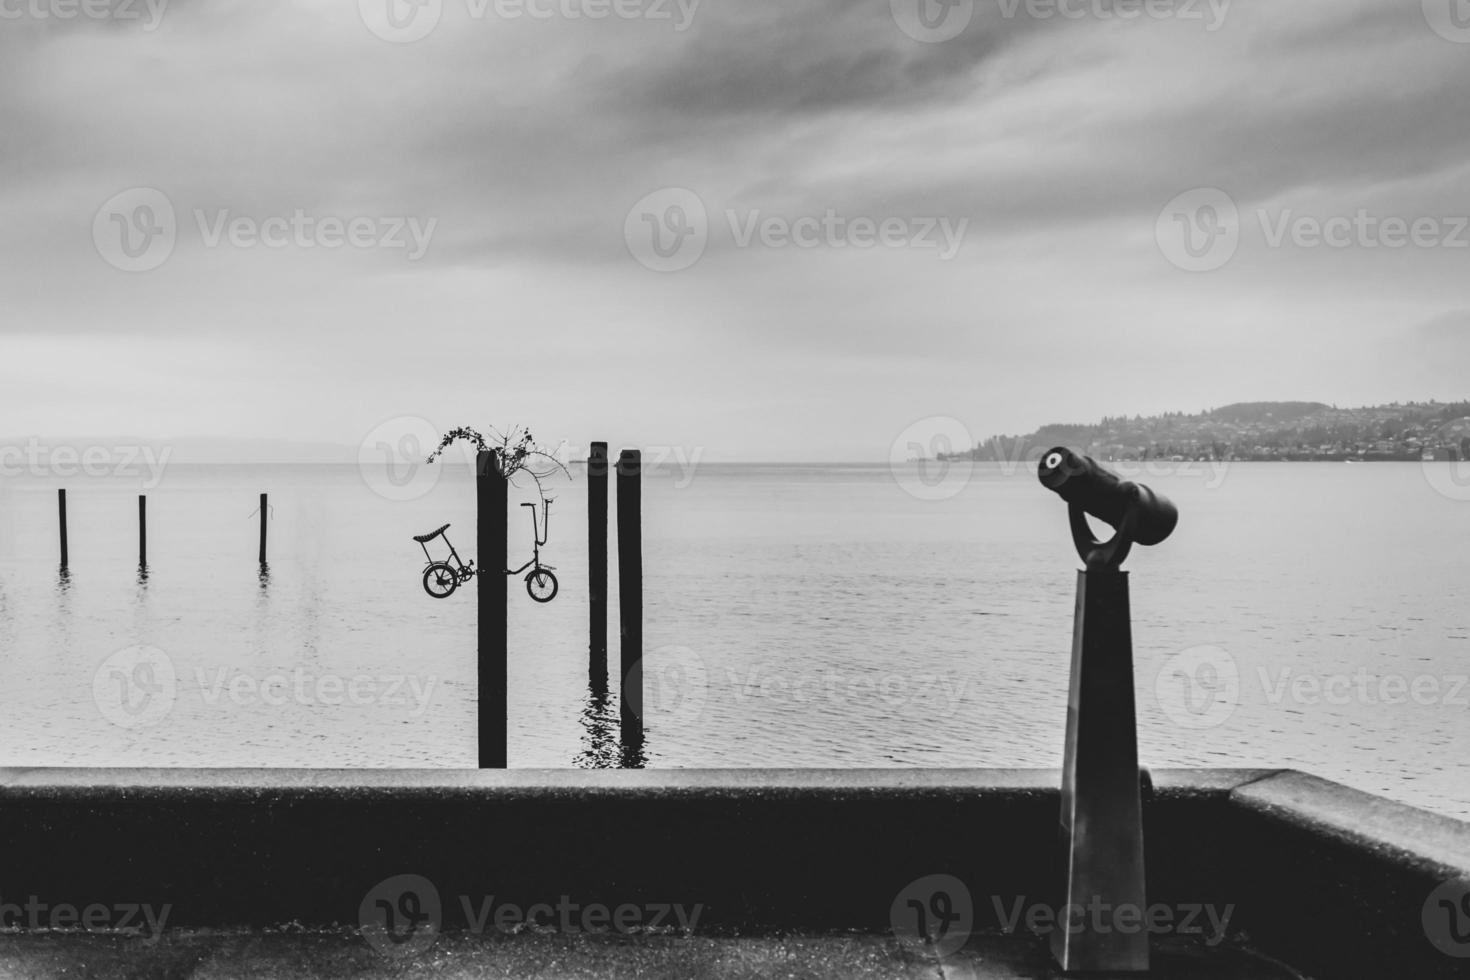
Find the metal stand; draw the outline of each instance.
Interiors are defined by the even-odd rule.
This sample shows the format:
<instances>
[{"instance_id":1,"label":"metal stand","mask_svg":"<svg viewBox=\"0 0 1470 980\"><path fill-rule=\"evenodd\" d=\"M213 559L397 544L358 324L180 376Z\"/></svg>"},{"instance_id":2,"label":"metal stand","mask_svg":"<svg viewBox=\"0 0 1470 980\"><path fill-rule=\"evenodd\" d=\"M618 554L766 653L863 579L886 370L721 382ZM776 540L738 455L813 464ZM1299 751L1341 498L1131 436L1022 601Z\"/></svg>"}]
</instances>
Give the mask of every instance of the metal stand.
<instances>
[{"instance_id":1,"label":"metal stand","mask_svg":"<svg viewBox=\"0 0 1470 980\"><path fill-rule=\"evenodd\" d=\"M1078 576L1059 839L1066 883L1051 943L1052 953L1064 973L1143 973L1149 970L1149 935L1145 928L1120 929L1119 906L1130 910L1129 925L1139 924L1146 908L1145 867L1132 657L1128 574L1120 569L1133 544L1138 511L1130 509L1118 526L1116 537L1104 545L1095 540L1080 504L1068 505L1073 538L1086 567Z\"/></svg>"}]
</instances>

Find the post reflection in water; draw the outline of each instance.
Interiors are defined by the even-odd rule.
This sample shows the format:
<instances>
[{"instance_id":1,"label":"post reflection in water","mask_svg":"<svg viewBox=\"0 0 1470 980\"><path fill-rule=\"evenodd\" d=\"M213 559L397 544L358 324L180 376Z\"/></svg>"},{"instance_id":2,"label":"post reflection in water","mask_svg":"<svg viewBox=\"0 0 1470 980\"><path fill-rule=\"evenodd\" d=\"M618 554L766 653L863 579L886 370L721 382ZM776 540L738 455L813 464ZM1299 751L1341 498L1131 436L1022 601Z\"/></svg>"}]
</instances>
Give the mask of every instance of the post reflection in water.
<instances>
[{"instance_id":1,"label":"post reflection in water","mask_svg":"<svg viewBox=\"0 0 1470 980\"><path fill-rule=\"evenodd\" d=\"M584 702L580 722L584 730L582 738L582 751L574 762L575 767L591 769L618 769L624 761L619 742L619 720L616 707L611 704L605 684L599 686L595 682L590 686L588 695Z\"/></svg>"},{"instance_id":2,"label":"post reflection in water","mask_svg":"<svg viewBox=\"0 0 1470 980\"><path fill-rule=\"evenodd\" d=\"M259 566L258 577L258 587L254 602L254 624L257 646L263 649L270 629L269 619L272 606L270 592L271 578L269 564L263 563Z\"/></svg>"},{"instance_id":3,"label":"post reflection in water","mask_svg":"<svg viewBox=\"0 0 1470 980\"><path fill-rule=\"evenodd\" d=\"M56 587L58 635L62 649L73 650L74 626L71 596L72 592L72 580L69 570L64 566L60 569Z\"/></svg>"},{"instance_id":4,"label":"post reflection in water","mask_svg":"<svg viewBox=\"0 0 1470 980\"><path fill-rule=\"evenodd\" d=\"M149 590L149 573L147 565L141 565L138 570L136 585L134 607L134 625L131 643L139 645L151 642L151 626L153 614L153 605Z\"/></svg>"},{"instance_id":5,"label":"post reflection in water","mask_svg":"<svg viewBox=\"0 0 1470 980\"><path fill-rule=\"evenodd\" d=\"M623 769L644 769L647 763L644 744L640 742L633 746L627 746L623 748L621 761Z\"/></svg>"},{"instance_id":6,"label":"post reflection in water","mask_svg":"<svg viewBox=\"0 0 1470 980\"><path fill-rule=\"evenodd\" d=\"M574 761L575 767L590 769L644 769L647 765L644 739L628 746L622 742L623 728L621 718L621 706L610 697L605 673L600 674L594 670L590 679L588 693L584 701L580 719L584 732L582 738L582 751Z\"/></svg>"}]
</instances>

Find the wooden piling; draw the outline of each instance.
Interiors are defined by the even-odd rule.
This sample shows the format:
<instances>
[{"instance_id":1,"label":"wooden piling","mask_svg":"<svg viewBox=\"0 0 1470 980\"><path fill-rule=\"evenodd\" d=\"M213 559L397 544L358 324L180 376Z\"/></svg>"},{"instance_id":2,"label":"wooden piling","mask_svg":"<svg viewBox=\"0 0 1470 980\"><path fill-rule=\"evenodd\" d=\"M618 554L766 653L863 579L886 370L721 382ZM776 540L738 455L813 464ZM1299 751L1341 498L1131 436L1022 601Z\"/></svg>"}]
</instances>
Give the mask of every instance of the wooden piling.
<instances>
[{"instance_id":1,"label":"wooden piling","mask_svg":"<svg viewBox=\"0 0 1470 980\"><path fill-rule=\"evenodd\" d=\"M476 534L478 570L478 752L480 769L508 769L508 579L505 573L508 555L508 483L502 471L499 458L494 452L480 452L477 461L477 530Z\"/></svg>"},{"instance_id":2,"label":"wooden piling","mask_svg":"<svg viewBox=\"0 0 1470 980\"><path fill-rule=\"evenodd\" d=\"M146 495L140 495L138 499L139 531L139 567L146 569L147 565L147 528Z\"/></svg>"},{"instance_id":3,"label":"wooden piling","mask_svg":"<svg viewBox=\"0 0 1470 980\"><path fill-rule=\"evenodd\" d=\"M59 489L58 494L60 542L60 566L63 571L67 570L69 566L68 532L67 521L67 493L66 489Z\"/></svg>"},{"instance_id":4,"label":"wooden piling","mask_svg":"<svg viewBox=\"0 0 1470 980\"><path fill-rule=\"evenodd\" d=\"M618 464L617 491L618 567L619 576L621 672L621 729L625 756L641 754L643 740L644 680L642 636L643 588L641 522L641 451L630 450L622 453Z\"/></svg>"},{"instance_id":5,"label":"wooden piling","mask_svg":"<svg viewBox=\"0 0 1470 980\"><path fill-rule=\"evenodd\" d=\"M606 694L608 682L607 647L608 499L609 462L607 442L592 443L587 465L589 585L589 683L594 694Z\"/></svg>"},{"instance_id":6,"label":"wooden piling","mask_svg":"<svg viewBox=\"0 0 1470 980\"><path fill-rule=\"evenodd\" d=\"M259 564L264 567L267 563L268 494L261 492L260 499L259 552Z\"/></svg>"}]
</instances>

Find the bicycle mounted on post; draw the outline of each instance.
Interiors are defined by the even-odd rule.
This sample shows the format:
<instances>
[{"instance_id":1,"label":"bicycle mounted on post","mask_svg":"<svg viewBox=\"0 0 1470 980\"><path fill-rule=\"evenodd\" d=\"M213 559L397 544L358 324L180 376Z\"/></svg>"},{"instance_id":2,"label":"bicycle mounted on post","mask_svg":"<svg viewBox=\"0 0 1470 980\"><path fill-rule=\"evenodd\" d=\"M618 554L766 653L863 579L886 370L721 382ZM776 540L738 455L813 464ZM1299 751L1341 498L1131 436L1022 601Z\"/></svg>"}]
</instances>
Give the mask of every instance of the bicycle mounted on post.
<instances>
[{"instance_id":1,"label":"bicycle mounted on post","mask_svg":"<svg viewBox=\"0 0 1470 980\"><path fill-rule=\"evenodd\" d=\"M423 547L428 563L423 574L423 587L432 598L445 599L451 596L462 583L472 580L477 573L473 561L464 563L445 533L452 525L446 525L433 532L413 539ZM559 584L551 566L542 564L540 558L540 548L546 544L549 536L549 500L542 500L543 514L539 524L533 503L523 503L522 507L530 508L533 527L533 559L518 569L505 571L506 576L514 576L530 570L525 579L527 592L534 601L544 604L552 601L559 592ZM442 536L450 551L451 561L435 561L426 545Z\"/></svg>"}]
</instances>

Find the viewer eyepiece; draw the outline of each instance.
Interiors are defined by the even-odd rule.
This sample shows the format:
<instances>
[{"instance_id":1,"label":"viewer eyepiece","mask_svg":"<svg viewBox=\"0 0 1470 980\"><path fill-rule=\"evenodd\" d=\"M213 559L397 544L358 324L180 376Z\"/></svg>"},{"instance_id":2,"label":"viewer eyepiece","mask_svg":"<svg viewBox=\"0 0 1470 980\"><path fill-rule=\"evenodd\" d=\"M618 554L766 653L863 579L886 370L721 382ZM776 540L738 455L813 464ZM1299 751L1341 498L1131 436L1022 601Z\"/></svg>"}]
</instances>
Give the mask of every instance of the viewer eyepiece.
<instances>
[{"instance_id":1,"label":"viewer eyepiece","mask_svg":"<svg viewBox=\"0 0 1470 980\"><path fill-rule=\"evenodd\" d=\"M1043 455L1039 472L1040 482L1067 501L1117 530L1130 510L1135 513L1131 537L1136 543L1147 546L1160 544L1172 534L1178 523L1178 510L1170 500L1145 486L1124 480L1119 475L1093 460L1060 446Z\"/></svg>"}]
</instances>

